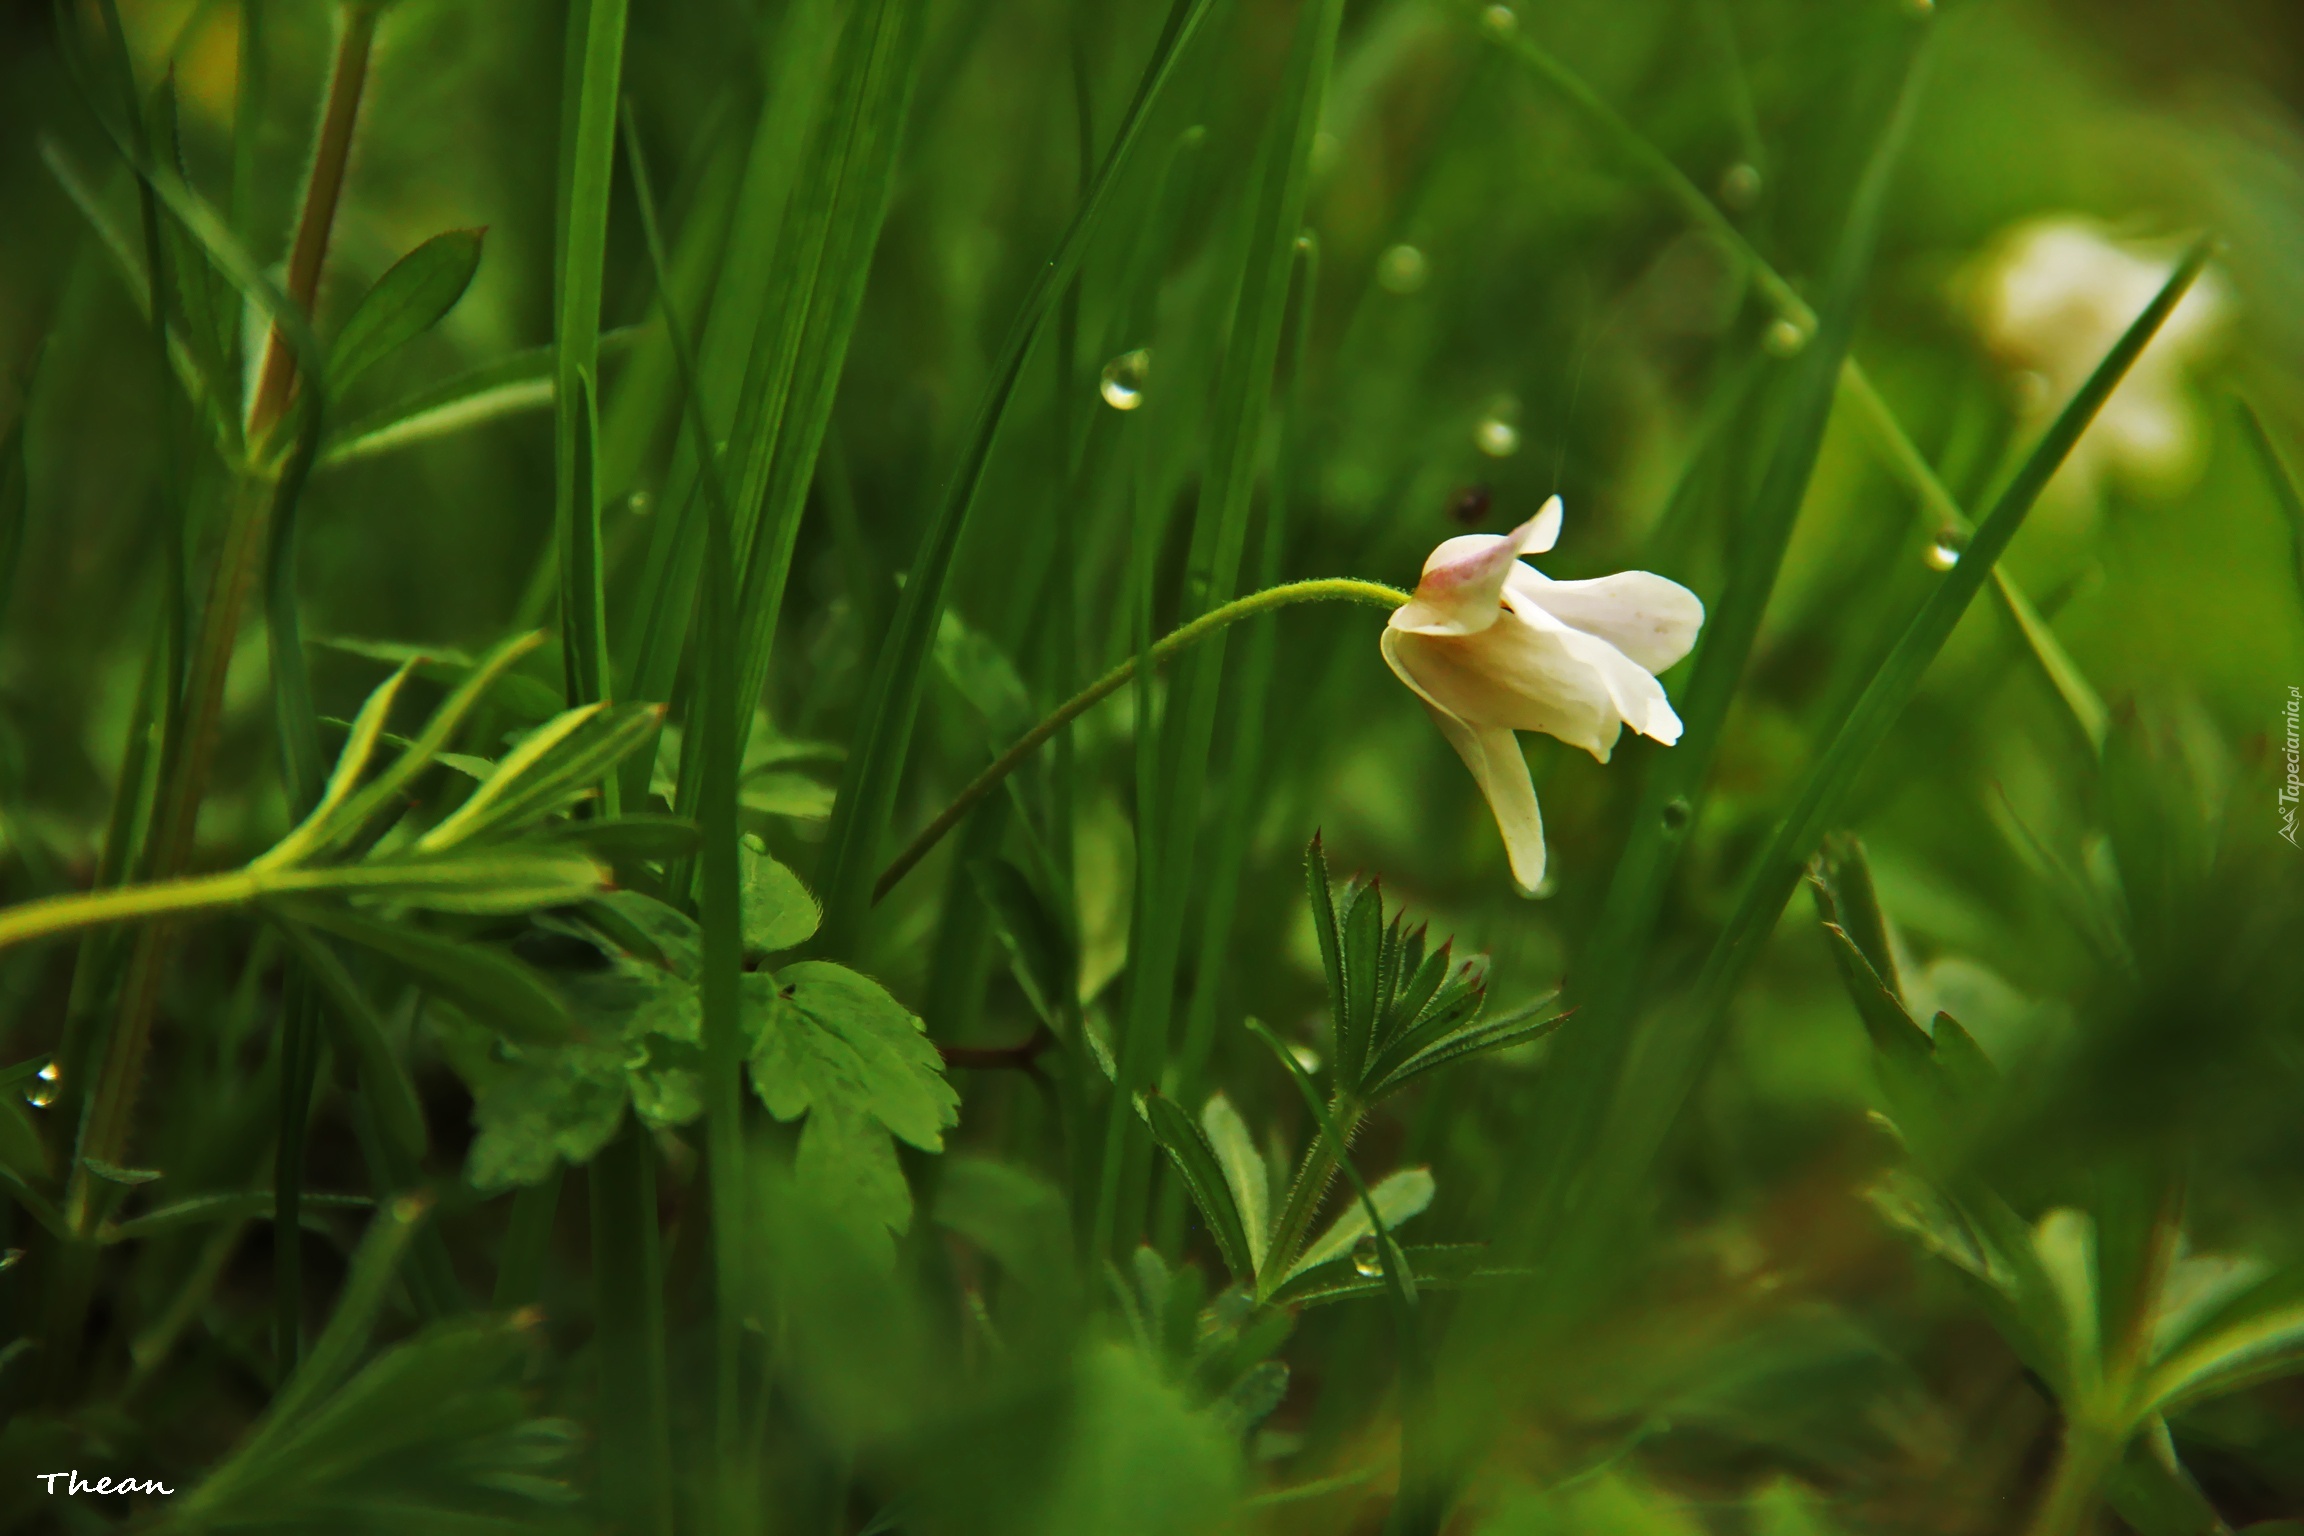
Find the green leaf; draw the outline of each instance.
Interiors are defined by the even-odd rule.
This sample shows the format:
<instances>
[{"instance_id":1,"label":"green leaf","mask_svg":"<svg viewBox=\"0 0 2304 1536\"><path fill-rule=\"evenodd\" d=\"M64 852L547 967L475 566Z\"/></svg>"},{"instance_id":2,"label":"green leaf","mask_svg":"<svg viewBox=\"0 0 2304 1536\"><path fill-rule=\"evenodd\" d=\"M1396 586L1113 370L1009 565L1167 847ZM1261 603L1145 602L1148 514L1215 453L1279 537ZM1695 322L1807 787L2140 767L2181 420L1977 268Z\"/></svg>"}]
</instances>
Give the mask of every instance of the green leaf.
<instances>
[{"instance_id":1,"label":"green leaf","mask_svg":"<svg viewBox=\"0 0 2304 1536\"><path fill-rule=\"evenodd\" d=\"M1247 1231L1221 1163L1204 1130L1171 1100L1156 1093L1145 1096L1143 1107L1153 1138L1170 1156L1200 1212L1226 1266L1236 1278L1252 1278L1255 1273Z\"/></svg>"},{"instance_id":2,"label":"green leaf","mask_svg":"<svg viewBox=\"0 0 2304 1536\"><path fill-rule=\"evenodd\" d=\"M1494 1266L1488 1245L1476 1243L1405 1246L1401 1249L1413 1270L1417 1286L1449 1289L1484 1283L1503 1284L1526 1278L1530 1271ZM1275 1306L1312 1306L1385 1294L1385 1278L1361 1273L1353 1256L1347 1253L1310 1270L1301 1268L1272 1295Z\"/></svg>"},{"instance_id":3,"label":"green leaf","mask_svg":"<svg viewBox=\"0 0 2304 1536\"><path fill-rule=\"evenodd\" d=\"M440 321L463 296L477 271L482 254L483 230L449 230L422 243L387 270L361 299L329 350L328 377L331 392L341 396L358 376Z\"/></svg>"},{"instance_id":4,"label":"green leaf","mask_svg":"<svg viewBox=\"0 0 2304 1536\"><path fill-rule=\"evenodd\" d=\"M404 970L421 986L515 1040L547 1044L568 1040L576 1028L564 1000L529 967L498 950L311 902L281 902L278 910L291 921L323 931L373 952Z\"/></svg>"},{"instance_id":5,"label":"green leaf","mask_svg":"<svg viewBox=\"0 0 2304 1536\"><path fill-rule=\"evenodd\" d=\"M1548 999L1493 1020L1454 1031L1428 1045L1372 1083L1367 1091L1372 1099L1389 1096L1424 1074L1478 1054L1532 1042L1547 1036L1567 1022L1568 1013L1544 1013Z\"/></svg>"},{"instance_id":6,"label":"green leaf","mask_svg":"<svg viewBox=\"0 0 2304 1536\"><path fill-rule=\"evenodd\" d=\"M1428 1168L1401 1169L1375 1184L1368 1194L1387 1233L1429 1207L1437 1188ZM1308 1246L1287 1272L1290 1280L1320 1265L1350 1255L1355 1244L1376 1232L1366 1206L1357 1202L1346 1207L1336 1220Z\"/></svg>"},{"instance_id":7,"label":"green leaf","mask_svg":"<svg viewBox=\"0 0 2304 1536\"><path fill-rule=\"evenodd\" d=\"M2304 1371L2304 1305L2288 1305L2218 1327L2181 1349L2153 1369L2139 1396L2147 1410L2170 1415L2218 1396Z\"/></svg>"},{"instance_id":8,"label":"green leaf","mask_svg":"<svg viewBox=\"0 0 2304 1536\"><path fill-rule=\"evenodd\" d=\"M1903 991L1897 972L1887 918L1880 906L1862 843L1850 833L1826 835L1813 866L1812 879L1822 922L1839 925L1879 983L1902 1010Z\"/></svg>"},{"instance_id":9,"label":"green leaf","mask_svg":"<svg viewBox=\"0 0 2304 1536\"><path fill-rule=\"evenodd\" d=\"M595 785L622 759L652 741L663 714L663 706L642 704L590 704L569 710L529 733L500 760L494 772L450 815L415 843L420 852L438 852L464 842L515 832L593 793Z\"/></svg>"},{"instance_id":10,"label":"green leaf","mask_svg":"<svg viewBox=\"0 0 2304 1536\"><path fill-rule=\"evenodd\" d=\"M466 1177L473 1187L484 1192L540 1182L562 1161L576 1167L590 1162L621 1126L629 1094L622 1047L578 1046L527 1051L475 1088L475 1123L478 1131L469 1156Z\"/></svg>"},{"instance_id":11,"label":"green leaf","mask_svg":"<svg viewBox=\"0 0 2304 1536\"><path fill-rule=\"evenodd\" d=\"M1270 1194L1267 1167L1241 1117L1223 1093L1212 1095L1203 1109L1201 1125L1233 1197L1246 1238L1251 1275L1262 1273L1271 1236Z\"/></svg>"},{"instance_id":12,"label":"green leaf","mask_svg":"<svg viewBox=\"0 0 2304 1536\"><path fill-rule=\"evenodd\" d=\"M333 1024L337 1047L358 1064L361 1086L380 1132L410 1168L421 1163L427 1148L427 1132L415 1090L406 1068L384 1034L383 1026L347 969L328 944L292 920L282 919L275 924L331 1006L326 1015Z\"/></svg>"},{"instance_id":13,"label":"green leaf","mask_svg":"<svg viewBox=\"0 0 2304 1536\"><path fill-rule=\"evenodd\" d=\"M740 842L742 932L744 949L751 954L770 954L795 948L814 935L822 917L816 901L796 874L769 854L762 839L748 835Z\"/></svg>"},{"instance_id":14,"label":"green leaf","mask_svg":"<svg viewBox=\"0 0 2304 1536\"><path fill-rule=\"evenodd\" d=\"M1358 1084L1363 1078L1378 1001L1384 933L1381 888L1372 884L1349 891L1339 917L1345 1001L1344 1012L1334 1020L1337 1082Z\"/></svg>"},{"instance_id":15,"label":"green leaf","mask_svg":"<svg viewBox=\"0 0 2304 1536\"><path fill-rule=\"evenodd\" d=\"M807 1115L796 1169L800 1178L842 1209L841 1196L853 1196L857 1211L898 1232L909 1224L911 1201L890 1137L930 1152L941 1151L943 1131L957 1121L958 1098L945 1080L942 1059L918 1020L874 981L837 964L807 960L774 973L746 972L746 1026L753 1039L749 1064L754 1088L773 1116L787 1122Z\"/></svg>"},{"instance_id":16,"label":"green leaf","mask_svg":"<svg viewBox=\"0 0 2304 1536\"><path fill-rule=\"evenodd\" d=\"M1305 852L1306 882L1314 928L1328 988L1331 1020L1342 1021L1346 1016L1347 1008L1342 935L1337 916L1321 836L1316 832Z\"/></svg>"}]
</instances>

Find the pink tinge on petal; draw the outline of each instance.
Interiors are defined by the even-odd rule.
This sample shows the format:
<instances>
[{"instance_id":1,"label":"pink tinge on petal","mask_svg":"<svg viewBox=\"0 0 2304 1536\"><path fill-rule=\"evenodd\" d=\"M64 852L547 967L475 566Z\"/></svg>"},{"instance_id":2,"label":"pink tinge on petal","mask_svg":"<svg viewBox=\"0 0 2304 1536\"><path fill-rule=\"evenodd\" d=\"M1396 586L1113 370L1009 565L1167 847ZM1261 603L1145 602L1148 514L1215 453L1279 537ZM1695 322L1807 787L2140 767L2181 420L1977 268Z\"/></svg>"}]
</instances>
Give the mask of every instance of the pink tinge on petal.
<instances>
[{"instance_id":1,"label":"pink tinge on petal","mask_svg":"<svg viewBox=\"0 0 2304 1536\"><path fill-rule=\"evenodd\" d=\"M1532 518L1508 535L1464 535L1444 541L1427 559L1412 599L1393 613L1388 625L1396 630L1433 635L1470 635L1494 625L1500 612L1506 583L1522 552L1551 548L1562 519L1557 496L1553 498Z\"/></svg>"}]
</instances>

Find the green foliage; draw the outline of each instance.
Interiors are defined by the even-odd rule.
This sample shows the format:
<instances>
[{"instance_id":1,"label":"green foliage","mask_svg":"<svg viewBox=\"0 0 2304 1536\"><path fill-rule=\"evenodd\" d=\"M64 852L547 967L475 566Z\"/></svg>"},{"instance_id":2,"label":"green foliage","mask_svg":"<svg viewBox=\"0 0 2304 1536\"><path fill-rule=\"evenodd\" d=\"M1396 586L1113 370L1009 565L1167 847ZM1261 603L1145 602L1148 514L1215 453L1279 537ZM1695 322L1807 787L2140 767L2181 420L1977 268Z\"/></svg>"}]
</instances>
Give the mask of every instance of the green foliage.
<instances>
[{"instance_id":1,"label":"green foliage","mask_svg":"<svg viewBox=\"0 0 2304 1536\"><path fill-rule=\"evenodd\" d=\"M615 1531L647 1536L1364 1531L1793 1536L2269 1530L2304 1507L2304 1072L2294 956L2304 912L2292 735L2304 657L2296 19L2280 7L1670 0L1063 0L532 7L97 0L0 18L0 1047L0 1531ZM1556 492L1567 520L1515 582L1579 612L1651 570L1701 598L1698 646L1604 761L1548 736L1603 703L1540 635L1512 656L1548 879L1518 894L1476 784L1375 643L1435 547L1517 526ZM160 1476L170 1498L48 1496L42 1475Z\"/></svg>"}]
</instances>

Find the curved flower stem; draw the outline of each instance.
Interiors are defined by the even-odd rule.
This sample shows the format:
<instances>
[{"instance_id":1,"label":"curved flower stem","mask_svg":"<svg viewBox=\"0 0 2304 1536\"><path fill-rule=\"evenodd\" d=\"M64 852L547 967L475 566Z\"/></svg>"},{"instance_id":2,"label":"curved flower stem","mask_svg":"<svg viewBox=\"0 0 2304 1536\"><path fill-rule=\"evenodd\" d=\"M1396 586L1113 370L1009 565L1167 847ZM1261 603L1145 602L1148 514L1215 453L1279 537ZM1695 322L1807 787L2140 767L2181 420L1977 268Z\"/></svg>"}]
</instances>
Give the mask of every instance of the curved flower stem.
<instances>
[{"instance_id":1,"label":"curved flower stem","mask_svg":"<svg viewBox=\"0 0 2304 1536\"><path fill-rule=\"evenodd\" d=\"M981 772L881 873L871 895L876 904L937 845L978 803L1068 723L1126 684L1135 675L1136 661L1132 656L1056 709ZM1147 654L1154 667L1230 625L1280 607L1319 601L1346 601L1393 610L1408 601L1410 594L1382 584L1353 578L1319 578L1280 585L1244 596L1195 618L1156 642Z\"/></svg>"}]
</instances>

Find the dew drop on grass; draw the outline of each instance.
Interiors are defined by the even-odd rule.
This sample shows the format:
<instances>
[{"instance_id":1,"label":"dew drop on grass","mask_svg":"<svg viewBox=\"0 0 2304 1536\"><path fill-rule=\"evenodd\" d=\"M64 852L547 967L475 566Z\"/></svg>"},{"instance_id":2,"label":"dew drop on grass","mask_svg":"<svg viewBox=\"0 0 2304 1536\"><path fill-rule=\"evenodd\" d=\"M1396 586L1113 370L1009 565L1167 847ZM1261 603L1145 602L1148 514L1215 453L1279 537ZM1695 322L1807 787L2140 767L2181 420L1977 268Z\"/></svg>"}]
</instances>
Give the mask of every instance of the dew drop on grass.
<instances>
[{"instance_id":1,"label":"dew drop on grass","mask_svg":"<svg viewBox=\"0 0 2304 1536\"><path fill-rule=\"evenodd\" d=\"M1363 1277L1374 1278L1380 1276L1384 1270L1378 1243L1373 1236L1365 1236L1357 1242L1352 1251L1352 1260L1355 1271Z\"/></svg>"},{"instance_id":2,"label":"dew drop on grass","mask_svg":"<svg viewBox=\"0 0 2304 1536\"><path fill-rule=\"evenodd\" d=\"M1138 348L1114 357L1102 369L1099 382L1099 393L1106 404L1117 410L1126 411L1134 410L1142 403L1152 357L1148 349Z\"/></svg>"},{"instance_id":3,"label":"dew drop on grass","mask_svg":"<svg viewBox=\"0 0 2304 1536\"><path fill-rule=\"evenodd\" d=\"M1481 17L1482 25L1491 33L1500 36L1510 35L1517 27L1517 14L1507 6L1499 4L1487 6Z\"/></svg>"},{"instance_id":4,"label":"dew drop on grass","mask_svg":"<svg viewBox=\"0 0 2304 1536\"><path fill-rule=\"evenodd\" d=\"M1722 175L1719 188L1721 200L1733 209L1747 209L1757 200L1763 185L1761 172L1748 162L1737 162L1729 167Z\"/></svg>"},{"instance_id":5,"label":"dew drop on grass","mask_svg":"<svg viewBox=\"0 0 2304 1536\"><path fill-rule=\"evenodd\" d=\"M1322 1063L1322 1058L1319 1052L1308 1045L1300 1043L1291 1043L1289 1047L1290 1052L1300 1068L1308 1074L1318 1072Z\"/></svg>"},{"instance_id":6,"label":"dew drop on grass","mask_svg":"<svg viewBox=\"0 0 2304 1536\"><path fill-rule=\"evenodd\" d=\"M1691 806L1685 797L1674 797L1663 806L1661 814L1662 823L1666 830L1676 832L1685 830L1691 818Z\"/></svg>"},{"instance_id":7,"label":"dew drop on grass","mask_svg":"<svg viewBox=\"0 0 2304 1536\"><path fill-rule=\"evenodd\" d=\"M1767 328L1763 344L1771 354L1780 358L1788 358L1800 352L1810 339L1807 330L1789 318L1778 318Z\"/></svg>"},{"instance_id":8,"label":"dew drop on grass","mask_svg":"<svg viewBox=\"0 0 2304 1536\"><path fill-rule=\"evenodd\" d=\"M56 1064L52 1062L41 1068L33 1082L24 1095L26 1102L34 1107L47 1107L53 1104L58 1096L60 1077L60 1072Z\"/></svg>"},{"instance_id":9,"label":"dew drop on grass","mask_svg":"<svg viewBox=\"0 0 2304 1536\"><path fill-rule=\"evenodd\" d=\"M1945 529L1934 536L1924 552L1924 560L1931 569L1941 572L1950 571L1958 564L1967 542L1965 536L1956 530Z\"/></svg>"},{"instance_id":10,"label":"dew drop on grass","mask_svg":"<svg viewBox=\"0 0 2304 1536\"><path fill-rule=\"evenodd\" d=\"M25 1250L21 1248L11 1247L0 1253L0 1271L11 1269L21 1261L25 1254Z\"/></svg>"},{"instance_id":11,"label":"dew drop on grass","mask_svg":"<svg viewBox=\"0 0 2304 1536\"><path fill-rule=\"evenodd\" d=\"M1393 245L1383 252L1377 265L1377 278L1380 286L1394 295L1409 295L1423 289L1428 277L1428 264L1424 253L1415 246L1403 243Z\"/></svg>"}]
</instances>

